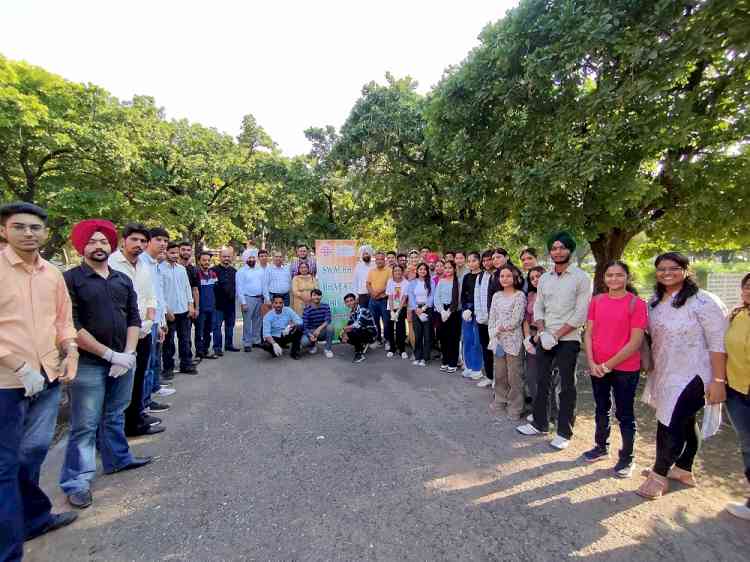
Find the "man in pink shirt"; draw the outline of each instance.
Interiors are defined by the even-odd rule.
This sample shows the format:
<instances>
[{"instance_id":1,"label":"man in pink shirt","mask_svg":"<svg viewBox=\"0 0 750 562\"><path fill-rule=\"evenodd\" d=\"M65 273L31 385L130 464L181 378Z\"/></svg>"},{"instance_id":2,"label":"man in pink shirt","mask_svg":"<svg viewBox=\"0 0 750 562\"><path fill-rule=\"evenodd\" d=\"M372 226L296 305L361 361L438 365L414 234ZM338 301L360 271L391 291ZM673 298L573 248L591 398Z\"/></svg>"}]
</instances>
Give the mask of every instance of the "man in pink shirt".
<instances>
[{"instance_id":1,"label":"man in pink shirt","mask_svg":"<svg viewBox=\"0 0 750 562\"><path fill-rule=\"evenodd\" d=\"M22 560L23 542L72 523L78 516L72 512L52 514L50 501L39 485L40 469L52 441L58 413L62 382L70 382L76 377L78 353L70 299L62 274L39 255L39 249L47 239L47 213L40 208L28 203L14 203L0 207L0 234L9 244L0 254L0 338L0 560Z\"/></svg>"}]
</instances>

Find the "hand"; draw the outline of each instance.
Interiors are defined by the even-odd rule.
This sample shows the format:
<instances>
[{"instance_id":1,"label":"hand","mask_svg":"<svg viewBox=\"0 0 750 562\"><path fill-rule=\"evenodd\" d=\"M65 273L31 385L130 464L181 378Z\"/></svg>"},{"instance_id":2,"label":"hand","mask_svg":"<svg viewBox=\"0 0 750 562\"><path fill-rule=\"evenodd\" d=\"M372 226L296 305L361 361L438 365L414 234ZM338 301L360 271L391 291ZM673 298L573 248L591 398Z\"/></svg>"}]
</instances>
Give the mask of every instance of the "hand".
<instances>
[{"instance_id":1,"label":"hand","mask_svg":"<svg viewBox=\"0 0 750 562\"><path fill-rule=\"evenodd\" d=\"M42 374L37 370L32 368L28 363L24 363L23 367L17 372L25 389L25 397L31 397L41 392L44 388L45 380Z\"/></svg>"},{"instance_id":2,"label":"hand","mask_svg":"<svg viewBox=\"0 0 750 562\"><path fill-rule=\"evenodd\" d=\"M343 329L345 333L349 332L353 330L353 326L351 325L347 325L349 326L344 327L344 329Z\"/></svg>"},{"instance_id":3,"label":"hand","mask_svg":"<svg viewBox=\"0 0 750 562\"><path fill-rule=\"evenodd\" d=\"M108 349L102 357L113 365L117 365L119 367L123 367L127 370L134 368L136 364L136 354L124 352L124 353L115 352L110 349Z\"/></svg>"},{"instance_id":4,"label":"hand","mask_svg":"<svg viewBox=\"0 0 750 562\"><path fill-rule=\"evenodd\" d=\"M248 309L249 308L247 304L241 304L240 307L242 312L246 312Z\"/></svg>"},{"instance_id":5,"label":"hand","mask_svg":"<svg viewBox=\"0 0 750 562\"><path fill-rule=\"evenodd\" d=\"M466 309L468 310L464 310L462 314L463 320L468 322L471 321L472 318L472 314L471 310L470 310Z\"/></svg>"},{"instance_id":6,"label":"hand","mask_svg":"<svg viewBox=\"0 0 750 562\"><path fill-rule=\"evenodd\" d=\"M198 311L196 307L193 305L189 305L189 310L188 314L191 319L196 319L198 315Z\"/></svg>"},{"instance_id":7,"label":"hand","mask_svg":"<svg viewBox=\"0 0 750 562\"><path fill-rule=\"evenodd\" d=\"M598 378L604 377L605 373L601 365L597 364L591 360L589 363L591 376Z\"/></svg>"},{"instance_id":8,"label":"hand","mask_svg":"<svg viewBox=\"0 0 750 562\"><path fill-rule=\"evenodd\" d=\"M158 337L158 341L161 345L165 341L167 333L167 329L164 327L159 326Z\"/></svg>"},{"instance_id":9,"label":"hand","mask_svg":"<svg viewBox=\"0 0 750 562\"><path fill-rule=\"evenodd\" d=\"M529 337L525 338L524 341L524 346L528 354L533 355L537 354L536 353L536 349L532 339L530 335Z\"/></svg>"},{"instance_id":10,"label":"hand","mask_svg":"<svg viewBox=\"0 0 750 562\"><path fill-rule=\"evenodd\" d=\"M715 404L723 402L726 400L726 383L713 381L708 386L706 393L706 400L707 404Z\"/></svg>"},{"instance_id":11,"label":"hand","mask_svg":"<svg viewBox=\"0 0 750 562\"><path fill-rule=\"evenodd\" d=\"M283 352L281 347L278 343L274 342L272 346L273 348L274 353L277 357L281 356Z\"/></svg>"},{"instance_id":12,"label":"hand","mask_svg":"<svg viewBox=\"0 0 750 562\"><path fill-rule=\"evenodd\" d=\"M76 376L78 367L79 355L77 351L68 352L61 362L60 367L61 375L60 373L59 379L61 382L68 383L72 382Z\"/></svg>"},{"instance_id":13,"label":"hand","mask_svg":"<svg viewBox=\"0 0 750 562\"><path fill-rule=\"evenodd\" d=\"M341 336L341 338L340 338L343 343L347 343L348 341L348 336L346 331L342 331Z\"/></svg>"},{"instance_id":14,"label":"hand","mask_svg":"<svg viewBox=\"0 0 750 562\"><path fill-rule=\"evenodd\" d=\"M309 335L309 339L311 343L316 343L319 336L319 334L315 332L314 332Z\"/></svg>"},{"instance_id":15,"label":"hand","mask_svg":"<svg viewBox=\"0 0 750 562\"><path fill-rule=\"evenodd\" d=\"M540 341L543 349L547 350L551 350L556 346L558 342L555 336L548 332L542 332L540 335Z\"/></svg>"},{"instance_id":16,"label":"hand","mask_svg":"<svg viewBox=\"0 0 750 562\"><path fill-rule=\"evenodd\" d=\"M129 372L131 370L126 367L113 364L110 369L109 376L113 378L117 378Z\"/></svg>"},{"instance_id":17,"label":"hand","mask_svg":"<svg viewBox=\"0 0 750 562\"><path fill-rule=\"evenodd\" d=\"M169 322L174 322L175 320L175 316L174 314L170 312L166 312L166 320Z\"/></svg>"}]
</instances>

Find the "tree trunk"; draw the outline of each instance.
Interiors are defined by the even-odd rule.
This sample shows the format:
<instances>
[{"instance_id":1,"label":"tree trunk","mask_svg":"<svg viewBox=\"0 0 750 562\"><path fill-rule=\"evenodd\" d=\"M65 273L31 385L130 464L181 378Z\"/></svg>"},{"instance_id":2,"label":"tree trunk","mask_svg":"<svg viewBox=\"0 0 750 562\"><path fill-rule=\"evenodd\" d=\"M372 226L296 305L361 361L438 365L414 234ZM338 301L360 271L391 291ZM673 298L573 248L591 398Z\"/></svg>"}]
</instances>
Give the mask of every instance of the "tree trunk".
<instances>
[{"instance_id":1,"label":"tree trunk","mask_svg":"<svg viewBox=\"0 0 750 562\"><path fill-rule=\"evenodd\" d=\"M609 261L620 259L629 241L634 237L637 232L628 231L618 228L614 228L606 233L600 233L595 240L589 241L590 247L596 261L596 266L594 280L594 294L602 292L606 290L603 279L605 268Z\"/></svg>"}]
</instances>

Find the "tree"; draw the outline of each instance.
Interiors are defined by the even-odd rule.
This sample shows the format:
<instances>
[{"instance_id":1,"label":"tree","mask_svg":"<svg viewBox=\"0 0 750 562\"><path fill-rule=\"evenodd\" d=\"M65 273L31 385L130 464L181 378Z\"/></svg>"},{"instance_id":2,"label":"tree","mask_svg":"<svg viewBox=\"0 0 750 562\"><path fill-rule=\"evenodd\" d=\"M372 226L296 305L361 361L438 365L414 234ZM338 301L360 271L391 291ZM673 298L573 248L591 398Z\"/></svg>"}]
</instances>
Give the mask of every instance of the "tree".
<instances>
[{"instance_id":1,"label":"tree","mask_svg":"<svg viewBox=\"0 0 750 562\"><path fill-rule=\"evenodd\" d=\"M489 182L495 197L513 202L512 211L522 228L537 235L565 226L587 239L597 262L597 283L608 260L620 257L627 244L638 232L685 231L685 217L689 217L692 237L716 230L729 233L749 219L747 207L733 204L748 197L748 30L750 26L748 11L733 1L524 0L502 20L485 28L480 37L481 43L459 67L450 69L436 90L429 110L431 142L458 156L461 167L481 184ZM719 210L729 212L720 223L715 217Z\"/></svg>"}]
</instances>

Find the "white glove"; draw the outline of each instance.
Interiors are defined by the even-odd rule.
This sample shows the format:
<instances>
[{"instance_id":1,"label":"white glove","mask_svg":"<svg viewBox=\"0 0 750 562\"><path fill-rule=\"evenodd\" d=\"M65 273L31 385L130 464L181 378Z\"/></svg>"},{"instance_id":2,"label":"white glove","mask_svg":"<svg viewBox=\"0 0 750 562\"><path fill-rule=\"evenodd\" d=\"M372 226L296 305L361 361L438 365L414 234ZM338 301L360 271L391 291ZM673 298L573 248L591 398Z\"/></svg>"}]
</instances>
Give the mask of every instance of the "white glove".
<instances>
[{"instance_id":1,"label":"white glove","mask_svg":"<svg viewBox=\"0 0 750 562\"><path fill-rule=\"evenodd\" d=\"M448 310L444 310L440 312L441 317L443 322L446 322L450 316L451 312Z\"/></svg>"},{"instance_id":2,"label":"white glove","mask_svg":"<svg viewBox=\"0 0 750 562\"><path fill-rule=\"evenodd\" d=\"M31 397L42 391L44 387L45 380L42 374L38 371L34 369L26 362L21 369L17 373L25 389L25 397Z\"/></svg>"},{"instance_id":3,"label":"white glove","mask_svg":"<svg viewBox=\"0 0 750 562\"><path fill-rule=\"evenodd\" d=\"M136 366L136 353L125 353L115 352L111 349L107 349L102 357L104 359L109 362L114 366L123 367L126 371L132 369Z\"/></svg>"},{"instance_id":4,"label":"white glove","mask_svg":"<svg viewBox=\"0 0 750 562\"><path fill-rule=\"evenodd\" d=\"M281 347L278 343L274 342L272 347L273 347L274 354L278 357L280 357L281 356L283 352Z\"/></svg>"},{"instance_id":5,"label":"white glove","mask_svg":"<svg viewBox=\"0 0 750 562\"><path fill-rule=\"evenodd\" d=\"M110 369L109 376L113 378L117 378L129 372L131 370L126 367L113 364Z\"/></svg>"},{"instance_id":6,"label":"white glove","mask_svg":"<svg viewBox=\"0 0 750 562\"><path fill-rule=\"evenodd\" d=\"M481 324L487 324L488 320L488 314L484 313L478 313L476 319L477 317L477 322Z\"/></svg>"},{"instance_id":7,"label":"white glove","mask_svg":"<svg viewBox=\"0 0 750 562\"><path fill-rule=\"evenodd\" d=\"M291 332L292 328L292 326L291 325L287 325L282 331L282 335L285 336L286 336Z\"/></svg>"},{"instance_id":8,"label":"white glove","mask_svg":"<svg viewBox=\"0 0 750 562\"><path fill-rule=\"evenodd\" d=\"M398 317L399 315L397 311L391 311L390 316L390 318L392 322L396 322L398 321Z\"/></svg>"},{"instance_id":9,"label":"white glove","mask_svg":"<svg viewBox=\"0 0 750 562\"><path fill-rule=\"evenodd\" d=\"M536 349L531 336L528 336L528 337L524 339L524 346L528 354L535 355L536 353Z\"/></svg>"},{"instance_id":10,"label":"white glove","mask_svg":"<svg viewBox=\"0 0 750 562\"><path fill-rule=\"evenodd\" d=\"M550 333L545 331L540 336L540 341L543 349L550 350L556 346L558 341L556 337Z\"/></svg>"},{"instance_id":11,"label":"white glove","mask_svg":"<svg viewBox=\"0 0 750 562\"><path fill-rule=\"evenodd\" d=\"M426 313L423 312L418 315L419 320L423 322L427 322L429 317L428 316Z\"/></svg>"},{"instance_id":12,"label":"white glove","mask_svg":"<svg viewBox=\"0 0 750 562\"><path fill-rule=\"evenodd\" d=\"M462 314L463 320L468 322L471 321L472 318L472 314L471 310L470 310L466 309L468 310L464 310Z\"/></svg>"}]
</instances>

